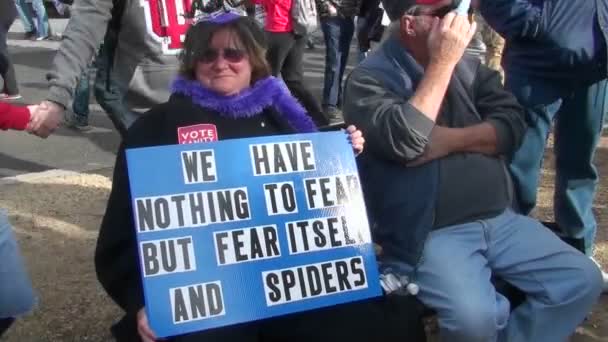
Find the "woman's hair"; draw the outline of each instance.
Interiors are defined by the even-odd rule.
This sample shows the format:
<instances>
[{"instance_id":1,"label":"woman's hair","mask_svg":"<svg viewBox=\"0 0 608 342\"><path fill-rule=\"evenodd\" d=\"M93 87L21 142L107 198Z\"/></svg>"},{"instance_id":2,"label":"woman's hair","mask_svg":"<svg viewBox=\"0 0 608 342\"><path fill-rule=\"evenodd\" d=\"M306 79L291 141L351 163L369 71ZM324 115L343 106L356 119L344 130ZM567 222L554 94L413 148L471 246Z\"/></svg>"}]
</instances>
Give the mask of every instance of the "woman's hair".
<instances>
[{"instance_id":1,"label":"woman's hair","mask_svg":"<svg viewBox=\"0 0 608 342\"><path fill-rule=\"evenodd\" d=\"M241 46L234 46L245 51L252 67L251 84L261 79L270 76L270 68L266 60L266 42L264 32L254 20L244 16L226 23L222 24L206 21L202 21L191 26L187 32L182 51L180 55L180 68L179 73L182 77L192 80L196 78L195 73L197 64L210 46L214 34L222 30L227 30L233 34L236 41L235 43Z\"/></svg>"}]
</instances>

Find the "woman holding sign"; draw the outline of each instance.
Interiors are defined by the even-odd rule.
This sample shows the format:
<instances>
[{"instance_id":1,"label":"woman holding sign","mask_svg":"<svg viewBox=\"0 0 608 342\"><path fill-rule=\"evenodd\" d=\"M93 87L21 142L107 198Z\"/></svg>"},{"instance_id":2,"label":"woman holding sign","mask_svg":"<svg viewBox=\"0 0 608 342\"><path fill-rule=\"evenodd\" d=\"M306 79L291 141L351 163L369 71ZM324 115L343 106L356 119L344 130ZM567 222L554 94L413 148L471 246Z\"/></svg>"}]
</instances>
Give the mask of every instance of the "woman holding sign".
<instances>
[{"instance_id":1,"label":"woman holding sign","mask_svg":"<svg viewBox=\"0 0 608 342\"><path fill-rule=\"evenodd\" d=\"M155 334L150 327L146 315L134 222L125 155L125 149L141 147L178 144L285 134L313 132L317 130L312 120L279 80L270 76L270 70L265 59L264 34L253 20L232 11L220 11L196 20L187 33L181 58L180 74L173 84L170 101L154 108L131 127L118 153L114 174L112 190L98 240L95 262L99 280L110 296L126 313L125 319L112 330L117 340L131 341L140 339L146 342L157 340ZM358 302L249 323L203 331L193 334L174 337L170 341L338 341L369 341L387 338L412 341L424 340L424 334L410 299L404 299L405 304L383 299ZM356 153L362 151L364 141L360 132L351 126L346 131ZM403 324L411 316L412 325Z\"/></svg>"},{"instance_id":2,"label":"woman holding sign","mask_svg":"<svg viewBox=\"0 0 608 342\"><path fill-rule=\"evenodd\" d=\"M132 207L124 149L139 147L190 143L294 133L313 132L317 130L309 115L291 95L282 82L270 75L270 69L264 57L264 34L254 21L235 12L223 10L196 20L187 33L181 58L180 74L173 84L171 100L152 109L131 127L117 157L112 191L100 232L95 259L99 280L113 300L126 311L126 317L112 329L117 340L131 341L141 339L147 342L157 340L149 325L145 310ZM380 300L353 303L250 323L224 327L172 338L171 341L333 341L337 340L370 341L388 337L411 341L423 339L424 332L419 329L417 313L412 315L413 306ZM347 128L349 139L356 153L362 151L364 141L360 132L351 126ZM408 315L415 323L408 329L404 321Z\"/></svg>"}]
</instances>

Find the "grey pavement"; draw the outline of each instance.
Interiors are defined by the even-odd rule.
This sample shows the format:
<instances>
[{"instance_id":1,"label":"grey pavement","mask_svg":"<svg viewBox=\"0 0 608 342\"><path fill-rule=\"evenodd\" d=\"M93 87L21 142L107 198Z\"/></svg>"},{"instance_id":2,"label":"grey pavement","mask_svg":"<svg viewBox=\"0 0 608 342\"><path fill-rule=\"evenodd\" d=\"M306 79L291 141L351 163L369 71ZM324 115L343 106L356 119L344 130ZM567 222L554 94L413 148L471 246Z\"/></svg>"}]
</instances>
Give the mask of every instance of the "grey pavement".
<instances>
[{"instance_id":1,"label":"grey pavement","mask_svg":"<svg viewBox=\"0 0 608 342\"><path fill-rule=\"evenodd\" d=\"M0 177L8 177L28 173L57 169L77 171L88 171L110 166L114 163L114 154L119 143L119 136L114 131L112 124L96 104L91 107L91 122L94 127L92 131L83 134L64 128L59 128L54 135L45 140L33 136L23 132L8 131L0 133ZM50 68L54 54L60 43L48 41L32 42L23 38L23 28L18 19L11 28L8 41L9 49L16 71L21 93L23 97L22 104L31 104L38 103L45 98L48 86L45 77L46 71ZM53 33L62 33L67 23L67 19L51 19L51 25Z\"/></svg>"},{"instance_id":2,"label":"grey pavement","mask_svg":"<svg viewBox=\"0 0 608 342\"><path fill-rule=\"evenodd\" d=\"M77 132L61 127L48 139L42 140L23 132L0 132L0 178L57 169L80 172L100 169L113 166L116 151L121 140L106 115L91 97L91 110L90 123L94 128L87 132ZM45 77L46 71L50 68L53 57L60 43L50 41L32 42L23 38L23 28L18 19L11 28L8 41L9 49L16 71L23 99L20 104L37 104L45 98L48 86ZM316 50L306 50L304 65L306 83L317 97L320 98L323 80L324 60L324 50L322 44L318 44ZM50 19L53 33L62 33L67 25L68 19ZM353 50L351 51L351 62L356 58Z\"/></svg>"}]
</instances>

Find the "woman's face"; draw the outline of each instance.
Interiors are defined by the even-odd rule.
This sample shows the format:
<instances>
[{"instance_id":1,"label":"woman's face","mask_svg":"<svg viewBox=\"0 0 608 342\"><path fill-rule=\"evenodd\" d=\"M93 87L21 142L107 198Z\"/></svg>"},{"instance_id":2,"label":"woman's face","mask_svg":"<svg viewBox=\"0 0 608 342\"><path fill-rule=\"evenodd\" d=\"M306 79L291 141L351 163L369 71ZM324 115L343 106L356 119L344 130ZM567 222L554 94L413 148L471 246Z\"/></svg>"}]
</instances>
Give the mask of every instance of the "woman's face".
<instances>
[{"instance_id":1,"label":"woman's face","mask_svg":"<svg viewBox=\"0 0 608 342\"><path fill-rule=\"evenodd\" d=\"M197 80L206 87L222 95L233 95L237 94L249 86L251 81L252 68L247 54L240 40L235 33L225 29L216 32L213 36L209 47L202 57L197 63L195 72Z\"/></svg>"}]
</instances>

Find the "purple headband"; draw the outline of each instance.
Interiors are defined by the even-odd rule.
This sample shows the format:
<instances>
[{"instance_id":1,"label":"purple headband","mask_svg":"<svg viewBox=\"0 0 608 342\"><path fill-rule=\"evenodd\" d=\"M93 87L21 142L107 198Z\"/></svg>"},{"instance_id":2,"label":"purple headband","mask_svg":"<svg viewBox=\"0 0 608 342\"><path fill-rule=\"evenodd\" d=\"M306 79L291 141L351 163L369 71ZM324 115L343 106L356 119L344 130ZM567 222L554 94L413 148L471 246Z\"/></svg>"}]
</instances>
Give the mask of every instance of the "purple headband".
<instances>
[{"instance_id":1,"label":"purple headband","mask_svg":"<svg viewBox=\"0 0 608 342\"><path fill-rule=\"evenodd\" d=\"M222 9L208 14L206 13L196 17L194 21L193 25L203 22L207 22L217 24L225 24L233 21L245 16L244 12L232 8L230 9Z\"/></svg>"}]
</instances>

